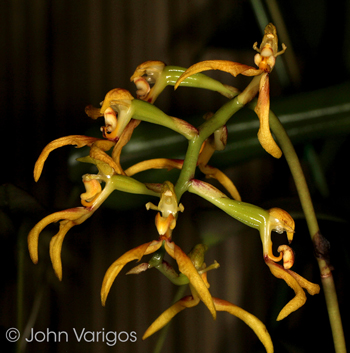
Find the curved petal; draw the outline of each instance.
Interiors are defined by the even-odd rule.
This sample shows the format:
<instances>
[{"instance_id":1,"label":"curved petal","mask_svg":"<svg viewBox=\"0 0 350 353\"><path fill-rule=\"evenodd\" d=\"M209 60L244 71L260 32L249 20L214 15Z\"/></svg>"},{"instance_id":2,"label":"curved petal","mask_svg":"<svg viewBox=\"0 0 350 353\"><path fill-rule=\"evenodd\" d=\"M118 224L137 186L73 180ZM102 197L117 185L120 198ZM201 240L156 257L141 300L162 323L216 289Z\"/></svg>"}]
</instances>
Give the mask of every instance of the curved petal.
<instances>
[{"instance_id":1,"label":"curved petal","mask_svg":"<svg viewBox=\"0 0 350 353\"><path fill-rule=\"evenodd\" d=\"M134 99L134 98L130 93L128 90L120 88L116 88L111 90L106 94L106 95L101 108L100 113L103 114L110 106L113 101L119 101L119 104L122 104L124 100L125 101L128 102Z\"/></svg>"},{"instance_id":2,"label":"curved petal","mask_svg":"<svg viewBox=\"0 0 350 353\"><path fill-rule=\"evenodd\" d=\"M162 241L152 241L139 246L127 252L117 259L108 269L104 277L101 289L101 301L103 306L104 306L111 287L116 277L126 264L134 260L140 260L143 256L154 252L159 249L162 244Z\"/></svg>"},{"instance_id":3,"label":"curved petal","mask_svg":"<svg viewBox=\"0 0 350 353\"><path fill-rule=\"evenodd\" d=\"M46 160L51 152L56 149L63 146L70 145L75 145L79 148L86 146L91 146L95 142L101 140L98 138L85 136L83 135L72 135L57 139L49 143L42 151L38 159L35 164L34 171L34 178L37 182L42 172L43 167Z\"/></svg>"},{"instance_id":4,"label":"curved petal","mask_svg":"<svg viewBox=\"0 0 350 353\"><path fill-rule=\"evenodd\" d=\"M287 271L299 284L302 288L306 289L309 294L312 295L318 294L320 291L320 286L307 280L298 274L291 270L287 270Z\"/></svg>"},{"instance_id":5,"label":"curved petal","mask_svg":"<svg viewBox=\"0 0 350 353\"><path fill-rule=\"evenodd\" d=\"M69 209L63 211L57 212L47 216L36 224L30 232L28 236L28 245L30 256L32 260L35 265L38 261L38 242L39 236L43 229L48 225L56 222L60 220L68 220L75 221L74 224L79 224L83 222L86 218L86 217L91 211L82 207L75 208Z\"/></svg>"},{"instance_id":6,"label":"curved petal","mask_svg":"<svg viewBox=\"0 0 350 353\"><path fill-rule=\"evenodd\" d=\"M57 277L58 277L61 282L62 278L62 265L61 256L62 244L66 234L75 224L74 222L70 221L63 221L61 222L60 223L60 228L58 233L51 239L50 244L50 256L53 268Z\"/></svg>"},{"instance_id":7,"label":"curved petal","mask_svg":"<svg viewBox=\"0 0 350 353\"><path fill-rule=\"evenodd\" d=\"M120 157L122 149L129 141L132 135L135 128L139 125L141 121L135 119L131 119L131 120L126 127L120 137L112 152L112 157L116 164L122 169L120 165Z\"/></svg>"},{"instance_id":8,"label":"curved petal","mask_svg":"<svg viewBox=\"0 0 350 353\"><path fill-rule=\"evenodd\" d=\"M199 301L199 297L196 301L191 295L185 297L178 301L173 305L161 314L149 327L144 334L142 338L144 340L162 328L177 314L183 310L187 308L189 308L198 305Z\"/></svg>"},{"instance_id":9,"label":"curved petal","mask_svg":"<svg viewBox=\"0 0 350 353\"><path fill-rule=\"evenodd\" d=\"M180 77L176 83L173 89L177 89L181 82L190 76L196 73L205 71L210 70L218 70L222 71L227 72L236 77L238 74L242 74L246 76L256 76L262 73L262 71L250 66L226 60L206 60L208 61L203 61L193 65L186 70Z\"/></svg>"},{"instance_id":10,"label":"curved petal","mask_svg":"<svg viewBox=\"0 0 350 353\"><path fill-rule=\"evenodd\" d=\"M243 321L252 329L259 339L265 348L267 353L273 353L274 351L273 344L270 336L267 330L265 325L256 317L243 309L227 301L216 298L213 298L215 307L217 311L225 311L237 317Z\"/></svg>"},{"instance_id":11,"label":"curved petal","mask_svg":"<svg viewBox=\"0 0 350 353\"><path fill-rule=\"evenodd\" d=\"M206 178L212 178L218 180L220 184L224 186L227 191L229 192L233 199L240 201L241 201L241 198L239 193L236 187L233 183L223 172L216 168L208 165L204 166L199 164L199 168L206 176Z\"/></svg>"},{"instance_id":12,"label":"curved petal","mask_svg":"<svg viewBox=\"0 0 350 353\"><path fill-rule=\"evenodd\" d=\"M112 142L112 146L110 148L106 149L101 148L98 144L94 144L91 146L90 153L89 152L90 157L103 162L107 164L118 174L124 174L124 172L121 167L120 165L116 164L116 163L107 153L103 152L106 151L113 147L115 143L111 141L104 140L104 142Z\"/></svg>"},{"instance_id":13,"label":"curved petal","mask_svg":"<svg viewBox=\"0 0 350 353\"><path fill-rule=\"evenodd\" d=\"M283 309L280 312L277 318L277 322L285 318L291 313L295 311L305 304L306 300L306 295L298 281L288 272L292 272L284 269L279 265L271 261L267 260L265 262L269 267L272 274L276 277L284 280L287 284L289 286L293 289L295 293L295 297L287 303Z\"/></svg>"},{"instance_id":14,"label":"curved petal","mask_svg":"<svg viewBox=\"0 0 350 353\"><path fill-rule=\"evenodd\" d=\"M260 127L258 133L258 138L261 145L265 150L275 158L279 158L282 156L282 152L278 146L273 138L270 130L269 121L270 102L269 91L269 76L267 72L266 74L262 75L260 82L258 102L254 110L258 116L260 121Z\"/></svg>"},{"instance_id":15,"label":"curved petal","mask_svg":"<svg viewBox=\"0 0 350 353\"><path fill-rule=\"evenodd\" d=\"M152 159L143 161L136 164L130 167L125 171L126 175L131 176L140 172L151 169L165 169L170 170L174 168L178 169L182 169L183 164L183 160L179 160L163 158L155 158L157 159Z\"/></svg>"},{"instance_id":16,"label":"curved petal","mask_svg":"<svg viewBox=\"0 0 350 353\"><path fill-rule=\"evenodd\" d=\"M196 269L191 260L174 242L165 241L165 248L168 254L176 260L180 272L187 276L191 284L197 292L199 297L208 308L212 315L215 320L216 318L216 312L213 301L212 297L206 285L201 276Z\"/></svg>"}]
</instances>

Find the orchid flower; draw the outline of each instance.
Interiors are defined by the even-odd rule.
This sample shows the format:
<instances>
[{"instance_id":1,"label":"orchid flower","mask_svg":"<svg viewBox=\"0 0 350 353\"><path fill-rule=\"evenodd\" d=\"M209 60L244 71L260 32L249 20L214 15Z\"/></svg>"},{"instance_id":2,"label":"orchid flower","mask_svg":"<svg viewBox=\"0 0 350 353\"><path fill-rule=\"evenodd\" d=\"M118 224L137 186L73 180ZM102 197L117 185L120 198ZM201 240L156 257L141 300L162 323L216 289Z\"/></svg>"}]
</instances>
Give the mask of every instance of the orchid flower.
<instances>
[{"instance_id":1,"label":"orchid flower","mask_svg":"<svg viewBox=\"0 0 350 353\"><path fill-rule=\"evenodd\" d=\"M189 283L197 290L198 295L208 308L215 320L216 313L211 296L205 283L197 271L189 257L171 240L171 234L176 224L177 213L184 210L182 204L178 204L172 183L167 181L162 185L160 201L157 207L149 202L146 206L147 209L154 209L159 211L163 214L157 213L156 220L156 225L159 235L159 239L139 246L129 251L123 255L112 264L107 271L104 278L101 290L101 297L102 305L105 305L106 300L111 287L116 277L126 264L134 260L140 261L143 256L156 252L162 246L169 255L177 261L180 273L188 277ZM138 273L148 268L143 268L133 273Z\"/></svg>"},{"instance_id":2,"label":"orchid flower","mask_svg":"<svg viewBox=\"0 0 350 353\"><path fill-rule=\"evenodd\" d=\"M174 86L178 79L186 69L181 67L173 66L167 66L163 61L146 61L138 66L129 80L135 83L137 90L136 92L137 98L153 104L159 95L165 88L166 86L170 85ZM229 98L232 98L239 93L239 91L230 86L226 85L203 74L196 74L184 80L181 84L183 86L201 88L219 92L221 94Z\"/></svg>"},{"instance_id":3,"label":"orchid flower","mask_svg":"<svg viewBox=\"0 0 350 353\"><path fill-rule=\"evenodd\" d=\"M85 108L85 111L89 117L96 119L101 116L104 116L105 126L101 128L104 137L109 140L116 142L119 140L124 130L132 119L140 120L166 127L184 136L185 138L190 139L196 136L199 132L192 125L181 119L169 116L153 105L141 100L135 98L125 89L116 88L108 92L102 104L101 110L90 105Z\"/></svg>"},{"instance_id":4,"label":"orchid flower","mask_svg":"<svg viewBox=\"0 0 350 353\"><path fill-rule=\"evenodd\" d=\"M313 295L319 293L320 289L319 285L310 282L294 272L290 270L294 262L294 255L292 249L286 245L278 247L279 256L273 255L271 233L273 230L279 233L286 232L289 244L293 241L295 224L293 218L284 210L277 208L273 208L269 210L265 210L257 206L231 199L211 185L199 180L192 180L191 184L188 189L188 191L198 195L217 206L232 217L249 226L258 230L262 241L264 262L265 261L273 275L278 278L284 279L287 284L294 290L295 296L281 311L276 320L281 320L302 306L306 302L306 297L303 288L307 290L309 294ZM283 267L275 262L283 261Z\"/></svg>"},{"instance_id":5,"label":"orchid flower","mask_svg":"<svg viewBox=\"0 0 350 353\"><path fill-rule=\"evenodd\" d=\"M85 186L86 192L81 194L81 202L83 207L78 207L56 212L46 217L37 223L30 232L28 236L28 247L31 258L34 263L38 263L38 247L39 235L45 227L52 223L60 221L59 231L52 239L50 243L50 254L52 265L57 276L61 281L62 277L61 251L63 241L68 231L75 225L81 224L93 214L114 190L120 190L120 191L158 196L157 192L150 189L144 184L136 180L126 176L117 174L123 170L105 151L110 150L115 144L115 142L96 138L78 135L72 135L55 140L50 143L44 148L37 161L34 170L34 178L37 182L42 172L44 164L48 156L55 149L67 145L76 145L77 147L90 146L90 156L79 159L82 162L86 162L95 164L100 172L97 175L87 174L83 176L83 182ZM101 187L101 182L105 184L104 188Z\"/></svg>"},{"instance_id":6,"label":"orchid flower","mask_svg":"<svg viewBox=\"0 0 350 353\"><path fill-rule=\"evenodd\" d=\"M216 311L225 311L239 318L247 324L253 330L260 340L268 353L273 353L273 345L269 334L264 324L257 318L243 309L227 301L212 297L212 298ZM142 338L144 340L159 330L171 321L174 316L183 310L198 305L201 299L196 289L190 282L189 286L191 291L191 295L185 296L170 307L157 318L145 332ZM219 267L219 263L215 262L207 268L204 262L204 254L208 247L202 244L198 244L194 248L188 255L198 273L208 288L210 286L207 280L207 275L208 271Z\"/></svg>"},{"instance_id":7,"label":"orchid flower","mask_svg":"<svg viewBox=\"0 0 350 353\"><path fill-rule=\"evenodd\" d=\"M219 70L227 72L235 77L239 74L247 76L256 76L244 91L236 97L241 104L246 104L252 100L258 92L259 94L258 100L255 111L259 118L260 122L260 127L258 133L258 138L263 148L269 153L276 158L280 158L282 153L272 136L270 131L269 122L270 99L269 96L269 76L275 64L276 57L284 53L287 47L282 43L282 50L278 52L278 39L276 29L274 25L270 23L266 26L264 36L259 49L256 42L253 47L258 53L254 56L254 61L259 69L239 63L225 60L209 60L197 63L188 68L180 77L175 85L175 89L185 80L189 77L200 72L208 70Z\"/></svg>"},{"instance_id":8,"label":"orchid flower","mask_svg":"<svg viewBox=\"0 0 350 353\"><path fill-rule=\"evenodd\" d=\"M126 264L134 260L140 261L143 256L154 253L163 245L166 251L177 263L180 273L188 277L189 282L196 290L200 299L201 299L208 308L215 320L216 316L216 311L213 302L213 300L205 283L202 278L198 273L188 256L181 250L181 248L174 243L169 236L169 231L164 235L160 236L158 240L146 243L127 252L115 261L109 268L106 273L102 284L101 293L101 298L102 304L104 306L111 287L115 279Z\"/></svg>"}]
</instances>

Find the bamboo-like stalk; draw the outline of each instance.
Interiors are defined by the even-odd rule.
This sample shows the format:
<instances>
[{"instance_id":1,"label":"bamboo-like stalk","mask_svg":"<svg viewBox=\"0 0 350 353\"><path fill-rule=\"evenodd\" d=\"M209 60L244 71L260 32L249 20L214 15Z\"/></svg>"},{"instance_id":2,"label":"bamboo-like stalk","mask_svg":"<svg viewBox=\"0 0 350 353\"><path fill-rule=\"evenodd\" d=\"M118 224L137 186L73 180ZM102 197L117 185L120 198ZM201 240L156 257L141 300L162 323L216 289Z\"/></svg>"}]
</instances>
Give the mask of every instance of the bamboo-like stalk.
<instances>
[{"instance_id":1,"label":"bamboo-like stalk","mask_svg":"<svg viewBox=\"0 0 350 353\"><path fill-rule=\"evenodd\" d=\"M286 131L281 123L274 113L270 112L269 118L270 122L270 128L275 135L287 161L294 180L307 223L309 231L314 247L320 271L322 285L324 292L333 338L335 350L336 353L346 353L346 346L336 291L332 274L328 251L327 240L325 240L320 232L318 223L309 190L298 157ZM249 105L255 105L253 103Z\"/></svg>"}]
</instances>

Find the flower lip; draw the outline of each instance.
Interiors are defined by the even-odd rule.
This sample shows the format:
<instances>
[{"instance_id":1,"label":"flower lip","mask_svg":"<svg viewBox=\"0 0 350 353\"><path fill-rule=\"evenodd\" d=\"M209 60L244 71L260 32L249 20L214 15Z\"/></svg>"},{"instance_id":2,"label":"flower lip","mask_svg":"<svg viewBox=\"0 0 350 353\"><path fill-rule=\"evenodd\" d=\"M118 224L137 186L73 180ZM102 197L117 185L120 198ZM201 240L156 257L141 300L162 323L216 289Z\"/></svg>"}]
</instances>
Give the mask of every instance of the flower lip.
<instances>
[{"instance_id":1,"label":"flower lip","mask_svg":"<svg viewBox=\"0 0 350 353\"><path fill-rule=\"evenodd\" d=\"M143 77L136 77L134 80L137 90L136 89L137 98L140 99L145 99L150 91L151 89L150 85L147 79L146 77L146 79Z\"/></svg>"}]
</instances>

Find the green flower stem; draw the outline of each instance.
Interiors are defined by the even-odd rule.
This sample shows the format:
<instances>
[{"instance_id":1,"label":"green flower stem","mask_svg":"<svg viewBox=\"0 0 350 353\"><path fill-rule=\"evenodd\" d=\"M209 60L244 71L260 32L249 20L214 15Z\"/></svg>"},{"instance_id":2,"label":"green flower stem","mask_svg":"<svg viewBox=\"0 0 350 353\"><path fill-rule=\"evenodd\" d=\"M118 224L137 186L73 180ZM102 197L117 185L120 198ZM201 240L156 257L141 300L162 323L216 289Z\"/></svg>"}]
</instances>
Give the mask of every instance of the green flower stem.
<instances>
[{"instance_id":1,"label":"green flower stem","mask_svg":"<svg viewBox=\"0 0 350 353\"><path fill-rule=\"evenodd\" d=\"M248 203L235 200L227 197L212 186L206 183L199 180L193 180L189 186L188 191L197 195L203 198L212 203L219 208L234 218L250 227L260 230L262 226L265 227L269 219L269 212L257 206Z\"/></svg>"},{"instance_id":2,"label":"green flower stem","mask_svg":"<svg viewBox=\"0 0 350 353\"><path fill-rule=\"evenodd\" d=\"M113 175L109 180L106 185L107 188L107 184L115 190L118 190L124 192L135 194L141 194L146 195L155 196L159 197L159 193L158 193L147 188L147 186L143 183L133 178L127 176L121 175Z\"/></svg>"},{"instance_id":3,"label":"green flower stem","mask_svg":"<svg viewBox=\"0 0 350 353\"><path fill-rule=\"evenodd\" d=\"M161 248L153 255L151 259L148 263L150 267L151 268L155 268L159 271L166 277L174 284L180 286L187 284L189 284L189 280L188 277L182 274L177 274L173 267L163 260L165 253L164 243Z\"/></svg>"},{"instance_id":4,"label":"green flower stem","mask_svg":"<svg viewBox=\"0 0 350 353\"><path fill-rule=\"evenodd\" d=\"M189 140L196 136L198 134L197 129L190 124L183 120L169 116L161 110L155 106L147 102L137 99L133 99L132 104L133 118L155 124L164 126L182 135Z\"/></svg>"},{"instance_id":5,"label":"green flower stem","mask_svg":"<svg viewBox=\"0 0 350 353\"><path fill-rule=\"evenodd\" d=\"M211 134L224 125L231 117L234 114L241 109L245 105L239 102L239 95L225 104L208 120L203 123L199 128L199 134L191 139L187 150L183 166L176 184L175 190L178 201L190 185L190 180L194 177L201 145Z\"/></svg>"},{"instance_id":6,"label":"green flower stem","mask_svg":"<svg viewBox=\"0 0 350 353\"><path fill-rule=\"evenodd\" d=\"M325 296L328 313L332 330L335 349L336 353L346 353L346 348L344 335L334 281L328 259L328 254L325 254L317 248L321 245L323 237L320 233L318 223L309 190L297 155L291 142L283 126L274 114L270 111L270 126L272 131L275 135L284 154L294 179L311 237L315 248L316 253L321 255L316 257L320 270L321 276L321 280ZM254 107L254 102L250 105Z\"/></svg>"}]
</instances>

